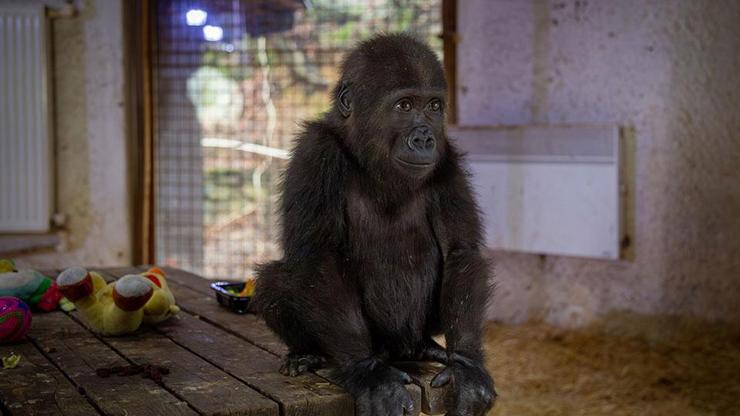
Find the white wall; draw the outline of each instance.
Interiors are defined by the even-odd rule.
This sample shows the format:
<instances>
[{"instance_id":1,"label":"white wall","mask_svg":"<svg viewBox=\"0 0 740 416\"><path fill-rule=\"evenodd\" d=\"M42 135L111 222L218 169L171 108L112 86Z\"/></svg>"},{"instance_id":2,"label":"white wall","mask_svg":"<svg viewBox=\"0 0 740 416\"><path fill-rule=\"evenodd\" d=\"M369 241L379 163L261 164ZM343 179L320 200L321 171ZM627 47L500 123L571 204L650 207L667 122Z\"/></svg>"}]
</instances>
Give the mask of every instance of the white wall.
<instances>
[{"instance_id":1,"label":"white wall","mask_svg":"<svg viewBox=\"0 0 740 416\"><path fill-rule=\"evenodd\" d=\"M540 317L561 325L579 325L616 308L643 313L679 314L740 323L740 117L740 2L733 0L459 0L458 92L460 125L551 123L612 123L631 128L627 151L632 177L633 202L630 214L634 259L616 262L496 252L498 291L490 317L511 322Z\"/></svg>"},{"instance_id":2,"label":"white wall","mask_svg":"<svg viewBox=\"0 0 740 416\"><path fill-rule=\"evenodd\" d=\"M67 219L66 247L58 252L44 252L15 257L21 267L53 268L74 265L124 265L131 262L131 219L127 165L124 96L124 71L122 5L121 0L90 0L79 3L81 15L74 18L54 20L51 26L53 50L52 84L55 97L54 105L57 188L57 211L64 213ZM42 3L54 6L62 5L61 1L47 1Z\"/></svg>"}]
</instances>

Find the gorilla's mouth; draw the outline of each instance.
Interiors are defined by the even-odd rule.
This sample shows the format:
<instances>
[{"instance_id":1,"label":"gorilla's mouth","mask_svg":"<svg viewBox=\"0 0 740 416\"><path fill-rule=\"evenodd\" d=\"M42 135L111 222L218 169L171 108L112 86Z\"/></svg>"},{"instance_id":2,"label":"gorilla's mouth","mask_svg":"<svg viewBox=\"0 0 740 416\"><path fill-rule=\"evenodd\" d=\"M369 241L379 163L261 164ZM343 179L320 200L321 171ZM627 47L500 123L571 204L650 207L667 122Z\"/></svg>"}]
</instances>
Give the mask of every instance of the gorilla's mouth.
<instances>
[{"instance_id":1,"label":"gorilla's mouth","mask_svg":"<svg viewBox=\"0 0 740 416\"><path fill-rule=\"evenodd\" d=\"M404 160L400 158L396 158L397 162L404 166L413 168L418 169L423 169L433 167L434 163L427 162L411 161Z\"/></svg>"}]
</instances>

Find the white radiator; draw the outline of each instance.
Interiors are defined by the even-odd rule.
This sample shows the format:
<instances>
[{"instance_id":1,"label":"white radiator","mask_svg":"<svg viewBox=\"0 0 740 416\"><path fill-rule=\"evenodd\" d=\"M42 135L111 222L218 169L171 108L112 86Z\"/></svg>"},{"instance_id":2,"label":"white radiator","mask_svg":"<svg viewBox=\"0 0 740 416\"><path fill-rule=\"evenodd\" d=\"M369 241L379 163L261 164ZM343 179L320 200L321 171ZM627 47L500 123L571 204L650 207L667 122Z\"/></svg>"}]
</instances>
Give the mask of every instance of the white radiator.
<instances>
[{"instance_id":1,"label":"white radiator","mask_svg":"<svg viewBox=\"0 0 740 416\"><path fill-rule=\"evenodd\" d=\"M617 126L519 126L492 128L465 128L450 132L450 136L458 138L458 144L469 153L468 159L474 185L484 217L487 244L490 248L523 252L609 259L620 259L620 244L625 232L622 216L619 131Z\"/></svg>"},{"instance_id":2,"label":"white radiator","mask_svg":"<svg viewBox=\"0 0 740 416\"><path fill-rule=\"evenodd\" d=\"M0 232L43 232L49 229L52 206L52 169L48 88L48 51L47 24L44 6L0 5Z\"/></svg>"}]
</instances>

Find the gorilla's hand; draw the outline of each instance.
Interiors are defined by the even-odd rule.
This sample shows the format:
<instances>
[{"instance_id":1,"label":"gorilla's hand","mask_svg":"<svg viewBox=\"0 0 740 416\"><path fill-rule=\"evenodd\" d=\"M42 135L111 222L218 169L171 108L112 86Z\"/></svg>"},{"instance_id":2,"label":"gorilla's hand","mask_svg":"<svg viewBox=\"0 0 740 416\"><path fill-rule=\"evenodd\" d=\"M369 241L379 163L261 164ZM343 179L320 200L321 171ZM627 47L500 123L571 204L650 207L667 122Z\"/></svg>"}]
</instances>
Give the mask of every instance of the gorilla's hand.
<instances>
[{"instance_id":1,"label":"gorilla's hand","mask_svg":"<svg viewBox=\"0 0 740 416\"><path fill-rule=\"evenodd\" d=\"M465 359L463 360L451 360L446 368L435 376L431 383L431 387L440 387L451 383L446 400L447 416L483 416L493 405L497 396L492 379L482 365L471 360Z\"/></svg>"},{"instance_id":2,"label":"gorilla's hand","mask_svg":"<svg viewBox=\"0 0 740 416\"><path fill-rule=\"evenodd\" d=\"M407 414L412 414L414 407L411 396L404 386L412 382L411 377L404 372L384 364L379 364L366 373L362 385L355 392L356 416L403 416Z\"/></svg>"}]
</instances>

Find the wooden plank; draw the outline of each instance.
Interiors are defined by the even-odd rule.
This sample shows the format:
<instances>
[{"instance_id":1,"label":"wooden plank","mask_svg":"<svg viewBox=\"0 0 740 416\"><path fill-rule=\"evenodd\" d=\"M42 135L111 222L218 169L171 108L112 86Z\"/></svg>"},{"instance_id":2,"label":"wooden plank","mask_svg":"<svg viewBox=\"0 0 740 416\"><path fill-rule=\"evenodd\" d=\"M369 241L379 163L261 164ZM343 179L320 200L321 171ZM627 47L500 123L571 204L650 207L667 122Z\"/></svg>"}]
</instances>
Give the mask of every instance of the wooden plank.
<instances>
[{"instance_id":1,"label":"wooden plank","mask_svg":"<svg viewBox=\"0 0 740 416\"><path fill-rule=\"evenodd\" d=\"M238 315L231 312L218 305L214 295L210 288L210 281L194 274L165 266L163 269L167 275L167 282L176 300L177 305L192 314L205 319L215 325L235 334L276 355L281 356L287 353L287 349L280 339L265 325L264 321L254 314ZM99 269L100 274L109 282L126 274L134 274L143 272L152 266L139 266L137 267L107 268ZM185 285L181 282L190 282Z\"/></svg>"},{"instance_id":2,"label":"wooden plank","mask_svg":"<svg viewBox=\"0 0 740 416\"><path fill-rule=\"evenodd\" d=\"M171 320L158 325L158 330L177 343L279 402L284 415L308 416L313 415L347 415L353 413L354 405L351 397L340 388L313 374L307 374L297 377L288 377L281 375L278 370L282 361L276 355L254 345L213 325L186 313L178 315L179 321ZM222 321L227 321L234 324L232 329L241 333L242 337L246 335L254 337L256 331L249 331L245 334L241 329L257 326L267 341L262 345L280 351L285 347L255 315L243 316L236 315L215 304L213 295L205 285L206 295L179 284L171 276L178 273L175 269L168 269L168 283L179 305L186 310L196 309ZM104 269L103 276L109 279L108 273L118 276L133 272L129 267L120 269ZM206 280L196 276L196 285ZM255 325L245 324L244 319L252 320ZM142 267L137 270L147 269Z\"/></svg>"},{"instance_id":3,"label":"wooden plank","mask_svg":"<svg viewBox=\"0 0 740 416\"><path fill-rule=\"evenodd\" d=\"M195 354L177 344L167 337L149 328L142 328L135 333L120 337L105 337L104 342L133 362L139 364L155 363L169 368L170 372L163 380L164 386L175 395L186 401L198 411L206 415L225 414L264 416L277 416L279 412L278 404ZM113 281L116 277L105 271L98 271L107 281ZM177 327L181 322L174 318L170 320L171 326ZM119 270L121 274L132 273L132 270Z\"/></svg>"},{"instance_id":4,"label":"wooden plank","mask_svg":"<svg viewBox=\"0 0 740 416\"><path fill-rule=\"evenodd\" d=\"M443 42L443 63L445 75L448 85L448 94L447 123L452 124L456 124L458 119L457 96L457 45L458 41L457 24L457 0L442 0L442 31L441 35Z\"/></svg>"},{"instance_id":5,"label":"wooden plank","mask_svg":"<svg viewBox=\"0 0 740 416\"><path fill-rule=\"evenodd\" d=\"M103 366L118 365L122 366L130 364L62 311L36 315L29 336L40 348L50 349L49 357L62 372L100 409L107 415L193 415L198 414L183 401L174 396L151 380L138 377L117 377L101 378L96 375L96 369Z\"/></svg>"},{"instance_id":6,"label":"wooden plank","mask_svg":"<svg viewBox=\"0 0 740 416\"><path fill-rule=\"evenodd\" d=\"M266 416L278 416L279 409L276 403L193 353L181 347L168 338L150 328L122 337L105 338L105 342L135 363L140 364L154 363L169 368L169 374L163 377L162 383L171 392L187 402L199 412L206 415L228 414L233 415ZM172 325L176 326L180 323L173 320Z\"/></svg>"},{"instance_id":7,"label":"wooden plank","mask_svg":"<svg viewBox=\"0 0 740 416\"><path fill-rule=\"evenodd\" d=\"M167 276L167 281L176 299L177 305L194 315L201 316L216 325L247 339L256 345L274 354L282 356L287 353L287 349L280 339L265 325L263 320L253 314L237 315L219 306L215 300L215 296L210 288L210 281L192 273L169 267L162 267ZM139 273L146 270L152 266L144 265L133 268L110 268L102 269L103 273L108 273L114 276L119 276L130 273Z\"/></svg>"},{"instance_id":8,"label":"wooden plank","mask_svg":"<svg viewBox=\"0 0 740 416\"><path fill-rule=\"evenodd\" d=\"M53 248L59 244L61 240L59 236L55 231L51 233L35 234L6 234L0 235L0 254L7 257L11 254L22 253L36 250Z\"/></svg>"},{"instance_id":9,"label":"wooden plank","mask_svg":"<svg viewBox=\"0 0 740 416\"><path fill-rule=\"evenodd\" d=\"M182 313L177 321L169 321L159 325L158 330L179 344L253 387L281 404L282 415L295 416L352 415L354 406L352 398L340 388L313 374L306 374L296 377L283 376L278 372L281 362L279 358L235 336L213 326L186 313Z\"/></svg>"},{"instance_id":10,"label":"wooden plank","mask_svg":"<svg viewBox=\"0 0 740 416\"><path fill-rule=\"evenodd\" d=\"M201 318L252 342L257 345L281 357L288 353L287 348L271 330L265 325L264 321L252 314L240 315L235 314L218 305L213 294L210 289L208 281L194 274L180 271L176 269L167 269L168 277L175 277L168 280L179 305L188 312L196 314ZM416 412L423 406L422 392L419 386L409 384L408 388L414 401ZM318 372L324 379L329 380L329 371ZM273 371L277 371L278 364ZM186 286L180 282L185 282Z\"/></svg>"},{"instance_id":11,"label":"wooden plank","mask_svg":"<svg viewBox=\"0 0 740 416\"><path fill-rule=\"evenodd\" d=\"M419 415L422 408L422 393L421 388L417 385L413 384L409 384L405 386L411 397L413 403L414 409L408 416L414 416ZM328 368L324 368L315 372L322 377L327 380L333 380L332 373L332 369Z\"/></svg>"},{"instance_id":12,"label":"wooden plank","mask_svg":"<svg viewBox=\"0 0 740 416\"><path fill-rule=\"evenodd\" d=\"M287 348L282 342L265 324L263 320L254 314L238 315L231 312L218 305L214 295L210 288L210 281L194 274L169 267L162 267L166 274L168 284L175 297L177 305L192 314L203 318L219 327L235 334L276 355L281 356L287 354ZM117 277L123 274L142 272L151 266L139 266L136 272L129 268L115 268L101 269L104 277L109 278L106 273Z\"/></svg>"},{"instance_id":13,"label":"wooden plank","mask_svg":"<svg viewBox=\"0 0 740 416\"><path fill-rule=\"evenodd\" d=\"M176 298L178 304L187 311L197 315L277 355L283 356L288 353L285 345L272 332L258 316L252 314L238 315L233 313L218 305L209 286L210 281L194 274L177 269L165 268L170 286ZM404 363L405 368L418 384L420 392L412 391L414 399L420 396L423 411L428 414L443 414L446 388L432 388L430 384L433 377L443 368L438 363L424 362Z\"/></svg>"},{"instance_id":14,"label":"wooden plank","mask_svg":"<svg viewBox=\"0 0 740 416\"><path fill-rule=\"evenodd\" d=\"M131 144L129 155L129 166L132 200L136 202L133 208L133 238L134 244L133 257L140 262L150 262L154 255L154 219L153 215L154 199L154 106L153 83L155 34L156 0L123 1L123 15L124 27L129 28L125 35L127 66L125 85L127 94L127 114L128 140Z\"/></svg>"},{"instance_id":15,"label":"wooden plank","mask_svg":"<svg viewBox=\"0 0 740 416\"><path fill-rule=\"evenodd\" d=\"M17 366L11 369L0 369L0 412L6 412L10 415L15 414L25 414L43 416L85 416L98 414L97 410L92 406L51 362L30 343L26 341L15 345L0 345L0 358L12 353L19 354L21 359Z\"/></svg>"},{"instance_id":16,"label":"wooden plank","mask_svg":"<svg viewBox=\"0 0 740 416\"><path fill-rule=\"evenodd\" d=\"M421 395L422 407L422 412L429 415L440 415L446 413L445 398L449 385L438 388L432 388L430 385L432 378L446 367L443 364L431 362L398 362L393 365L409 374L422 389Z\"/></svg>"},{"instance_id":17,"label":"wooden plank","mask_svg":"<svg viewBox=\"0 0 740 416\"><path fill-rule=\"evenodd\" d=\"M179 269L168 267L163 267L162 270L164 270L170 280L174 281L182 285L206 294L211 293L210 286L211 280L203 278L202 276ZM150 266L139 266L139 269L145 270Z\"/></svg>"},{"instance_id":18,"label":"wooden plank","mask_svg":"<svg viewBox=\"0 0 740 416\"><path fill-rule=\"evenodd\" d=\"M107 280L109 282L116 278L121 277L128 274L138 274L147 269L131 266L127 266L125 267L94 268L88 269L100 272ZM107 278L105 275L106 272L108 274Z\"/></svg>"},{"instance_id":19,"label":"wooden plank","mask_svg":"<svg viewBox=\"0 0 740 416\"><path fill-rule=\"evenodd\" d=\"M278 356L285 356L288 352L287 347L266 325L262 319L253 314L239 315L229 311L218 304L213 293L201 293L173 281L168 283L176 299L177 304L189 313L199 316L215 325L235 334Z\"/></svg>"}]
</instances>

